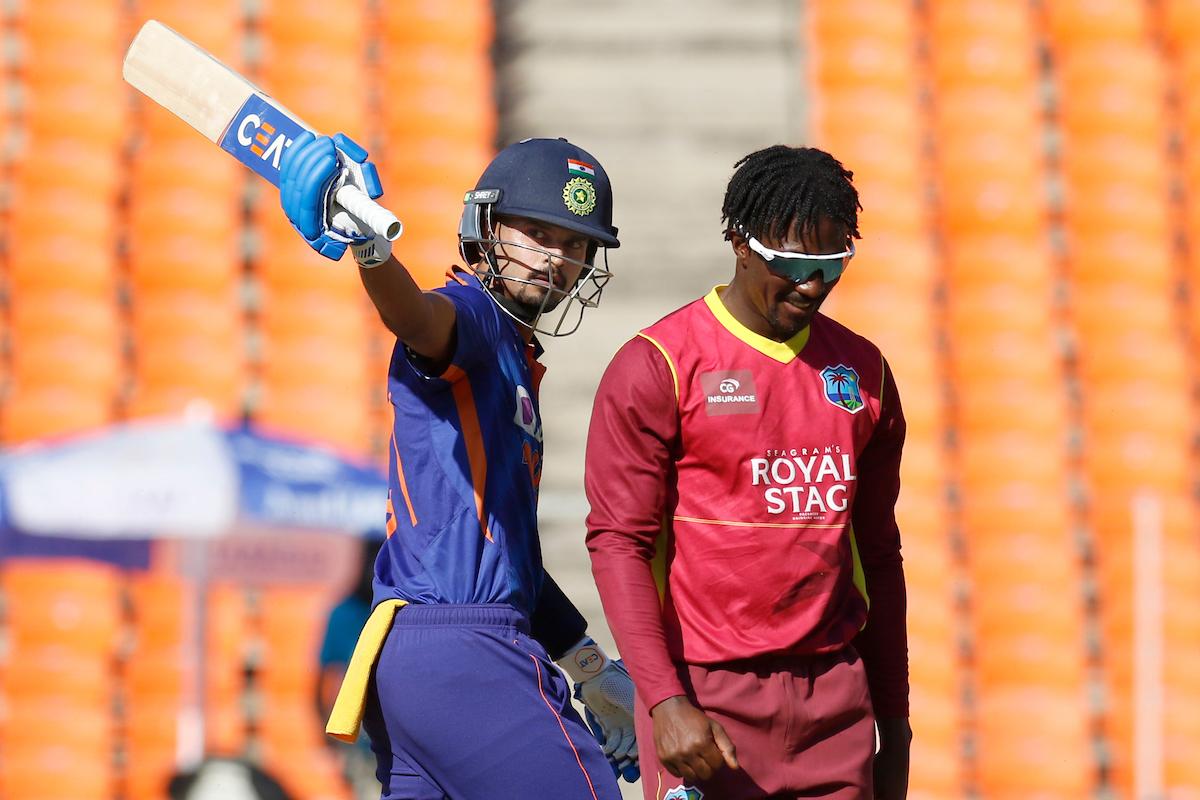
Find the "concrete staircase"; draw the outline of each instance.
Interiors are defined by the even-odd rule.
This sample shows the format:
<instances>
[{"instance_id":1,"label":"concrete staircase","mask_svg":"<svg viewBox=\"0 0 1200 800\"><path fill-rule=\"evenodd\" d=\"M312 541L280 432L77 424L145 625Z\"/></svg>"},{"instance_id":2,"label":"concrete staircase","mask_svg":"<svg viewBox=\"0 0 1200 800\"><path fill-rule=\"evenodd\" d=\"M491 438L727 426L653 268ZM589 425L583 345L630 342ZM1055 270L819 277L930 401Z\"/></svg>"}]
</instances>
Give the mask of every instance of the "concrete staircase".
<instances>
[{"instance_id":1,"label":"concrete staircase","mask_svg":"<svg viewBox=\"0 0 1200 800\"><path fill-rule=\"evenodd\" d=\"M600 0L589 2L551 0L497 0L497 58L502 145L530 136L564 136L593 153L611 174L622 247L609 255L614 277L599 308L587 312L581 330L568 338L546 341L548 372L542 391L546 449L541 505L542 538L547 566L588 615L597 638L608 642L608 633L592 582L583 540L587 504L582 489L584 446L594 390L611 356L635 331L729 278L733 259L721 236L720 205L734 162L753 150L776 143L802 144L805 132L804 66L800 59L801 3L782 0Z\"/></svg>"}]
</instances>

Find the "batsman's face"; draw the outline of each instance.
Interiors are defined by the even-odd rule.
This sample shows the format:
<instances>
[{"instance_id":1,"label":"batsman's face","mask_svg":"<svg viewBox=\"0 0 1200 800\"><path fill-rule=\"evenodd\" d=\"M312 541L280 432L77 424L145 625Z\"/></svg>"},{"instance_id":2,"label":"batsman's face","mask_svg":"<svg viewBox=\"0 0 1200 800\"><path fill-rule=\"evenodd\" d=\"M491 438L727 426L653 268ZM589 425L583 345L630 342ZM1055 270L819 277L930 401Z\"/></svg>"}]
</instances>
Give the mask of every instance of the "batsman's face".
<instances>
[{"instance_id":1,"label":"batsman's face","mask_svg":"<svg viewBox=\"0 0 1200 800\"><path fill-rule=\"evenodd\" d=\"M496 238L499 242L495 250L498 272L505 278L502 290L513 300L529 308L542 308L546 312L555 307L575 285L583 269L590 239L584 235L544 222L518 217L502 217L497 225ZM551 286L558 291L551 292Z\"/></svg>"},{"instance_id":2,"label":"batsman's face","mask_svg":"<svg viewBox=\"0 0 1200 800\"><path fill-rule=\"evenodd\" d=\"M825 282L820 271L816 270L803 281L797 282L772 271L765 260L750 248L745 238L734 233L732 240L739 264L737 280L744 282L744 291L768 337L780 341L790 339L810 324L814 316L838 281ZM781 241L763 239L763 244L775 250L816 255L844 252L848 249L849 233L845 225L822 216L814 228L803 230L795 222Z\"/></svg>"}]
</instances>

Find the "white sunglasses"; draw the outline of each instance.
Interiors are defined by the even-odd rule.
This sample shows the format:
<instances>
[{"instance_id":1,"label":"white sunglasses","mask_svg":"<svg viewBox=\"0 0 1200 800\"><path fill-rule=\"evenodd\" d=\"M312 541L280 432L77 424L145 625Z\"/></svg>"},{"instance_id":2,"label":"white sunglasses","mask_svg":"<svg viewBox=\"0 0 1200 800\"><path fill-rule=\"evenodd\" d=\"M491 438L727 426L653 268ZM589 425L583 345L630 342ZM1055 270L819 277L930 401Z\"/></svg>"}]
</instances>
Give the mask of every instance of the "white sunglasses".
<instances>
[{"instance_id":1,"label":"white sunglasses","mask_svg":"<svg viewBox=\"0 0 1200 800\"><path fill-rule=\"evenodd\" d=\"M824 283L831 283L839 278L856 251L853 239L849 240L848 249L842 252L830 254L812 254L780 251L768 248L753 236L747 236L747 241L750 248L764 259L769 270L779 276L796 283L802 283L808 280L814 272L821 272Z\"/></svg>"}]
</instances>

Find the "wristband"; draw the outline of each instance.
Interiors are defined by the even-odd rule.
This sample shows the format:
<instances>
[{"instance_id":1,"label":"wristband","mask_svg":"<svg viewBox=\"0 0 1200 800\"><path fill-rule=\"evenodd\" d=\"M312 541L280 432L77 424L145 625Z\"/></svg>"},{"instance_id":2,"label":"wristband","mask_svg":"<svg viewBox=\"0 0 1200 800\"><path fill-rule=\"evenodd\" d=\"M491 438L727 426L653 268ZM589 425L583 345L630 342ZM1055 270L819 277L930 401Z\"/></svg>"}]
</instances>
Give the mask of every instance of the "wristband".
<instances>
[{"instance_id":1,"label":"wristband","mask_svg":"<svg viewBox=\"0 0 1200 800\"><path fill-rule=\"evenodd\" d=\"M600 674L612 661L599 645L589 636L585 636L561 658L557 662L575 683L582 683Z\"/></svg>"}]
</instances>

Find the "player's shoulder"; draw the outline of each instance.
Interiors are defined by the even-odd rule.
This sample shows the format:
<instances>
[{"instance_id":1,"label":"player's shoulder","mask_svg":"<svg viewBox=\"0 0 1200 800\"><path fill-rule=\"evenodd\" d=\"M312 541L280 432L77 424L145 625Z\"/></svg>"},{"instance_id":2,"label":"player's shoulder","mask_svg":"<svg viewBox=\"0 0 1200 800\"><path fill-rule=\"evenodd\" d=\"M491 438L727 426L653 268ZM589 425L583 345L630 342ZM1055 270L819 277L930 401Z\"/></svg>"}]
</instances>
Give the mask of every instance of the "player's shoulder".
<instances>
[{"instance_id":1,"label":"player's shoulder","mask_svg":"<svg viewBox=\"0 0 1200 800\"><path fill-rule=\"evenodd\" d=\"M706 303L702 297L684 305L665 315L655 322L639 331L638 337L648 337L654 340L673 338L679 334L690 330L705 320Z\"/></svg>"},{"instance_id":2,"label":"player's shoulder","mask_svg":"<svg viewBox=\"0 0 1200 800\"><path fill-rule=\"evenodd\" d=\"M812 324L812 331L813 335L827 341L830 346L842 351L860 354L879 359L883 358L881 349L871 340L821 312L816 312Z\"/></svg>"}]
</instances>

